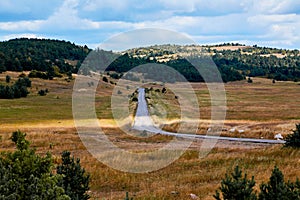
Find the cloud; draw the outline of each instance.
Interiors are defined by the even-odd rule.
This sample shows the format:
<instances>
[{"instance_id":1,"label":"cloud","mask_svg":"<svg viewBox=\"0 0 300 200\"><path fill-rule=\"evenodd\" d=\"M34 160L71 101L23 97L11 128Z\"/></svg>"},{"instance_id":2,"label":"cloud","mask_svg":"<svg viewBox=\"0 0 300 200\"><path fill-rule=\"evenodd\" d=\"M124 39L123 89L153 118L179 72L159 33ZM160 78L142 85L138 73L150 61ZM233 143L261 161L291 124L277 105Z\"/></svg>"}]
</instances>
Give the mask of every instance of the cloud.
<instances>
[{"instance_id":1,"label":"cloud","mask_svg":"<svg viewBox=\"0 0 300 200\"><path fill-rule=\"evenodd\" d=\"M118 51L132 48L140 46L149 46L155 44L178 44L182 45L187 44L195 44L195 42L189 37L187 35L170 30L153 28L148 28L144 29L139 29L115 35L107 40L99 46L101 49Z\"/></svg>"},{"instance_id":2,"label":"cloud","mask_svg":"<svg viewBox=\"0 0 300 200\"><path fill-rule=\"evenodd\" d=\"M45 22L42 20L35 20L31 21L27 21L9 22L0 22L0 30L9 31L24 31L22 30L31 31L35 31L39 30L40 26Z\"/></svg>"},{"instance_id":3,"label":"cloud","mask_svg":"<svg viewBox=\"0 0 300 200\"><path fill-rule=\"evenodd\" d=\"M288 0L279 1L277 0L263 0L259 1L253 0L217 0L213 1L201 0L191 0L187 1L175 0L170 1L164 0L141 1L135 0L58 0L54 0L50 3L33 0L12 2L8 0L2 0L0 3L0 17L2 21L0 24L1 35L16 35L21 34L46 35L50 37L61 38L82 44L86 43L95 44L105 40L111 36L121 32L128 31L139 28L164 28L187 34L193 37L197 40L202 43L218 41L222 42L237 41L256 42L258 44L264 41L271 42L280 46L291 47L296 47L300 45L298 29L299 31L300 11L300 1ZM18 12L23 14L15 14L16 18L10 16L14 13ZM6 15L2 13L11 13Z\"/></svg>"},{"instance_id":4,"label":"cloud","mask_svg":"<svg viewBox=\"0 0 300 200\"><path fill-rule=\"evenodd\" d=\"M46 38L46 37L35 35L37 34L27 33L22 33L20 34L15 34L5 35L1 37L1 40L5 40L4 41L16 38L40 38L38 39Z\"/></svg>"}]
</instances>

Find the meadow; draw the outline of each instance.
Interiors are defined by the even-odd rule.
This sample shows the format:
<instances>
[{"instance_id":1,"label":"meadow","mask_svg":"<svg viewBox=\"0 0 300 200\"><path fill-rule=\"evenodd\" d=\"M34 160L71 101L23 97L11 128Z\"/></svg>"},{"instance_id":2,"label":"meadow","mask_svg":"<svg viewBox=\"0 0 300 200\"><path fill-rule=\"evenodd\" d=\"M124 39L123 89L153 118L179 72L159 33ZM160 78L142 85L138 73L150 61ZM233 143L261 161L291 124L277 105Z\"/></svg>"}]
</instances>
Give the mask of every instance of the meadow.
<instances>
[{"instance_id":1,"label":"meadow","mask_svg":"<svg viewBox=\"0 0 300 200\"><path fill-rule=\"evenodd\" d=\"M27 139L31 141L31 145L36 148L39 154L44 154L49 151L53 154L55 164L60 162L60 153L64 150L69 150L75 157L79 157L83 166L91 175L91 188L89 192L93 199L124 199L126 191L135 199L189 199L189 193L195 194L201 199L211 199L226 172L230 172L237 164L250 176L255 175L257 190L260 183L268 181L273 168L276 164L284 174L286 179L294 180L300 176L300 150L285 148L280 145L264 145L244 143L231 143L220 141L206 157L199 159L198 152L201 141L195 141L187 151L176 161L170 165L157 171L141 174L127 173L115 170L99 162L90 154L82 143L74 125L72 113L72 92L74 80L68 82L63 78L52 80L31 79L32 85L29 96L25 98L9 100L0 99L0 133L2 137L0 145L1 151L10 151L15 148L10 140L11 132L19 129L27 134ZM253 78L253 83L249 84L246 80L225 84L227 99L227 115L224 127L228 130L233 128L246 130L241 134L234 132L225 131L221 134L241 137L256 137L273 138L276 133L280 132L284 136L290 133L296 123L300 123L300 84L295 82L280 82L272 83L271 79ZM155 136L148 138L137 138L124 134L114 123L110 108L110 98L114 85L100 81L95 102L97 115L107 136L117 145L129 151L136 151L137 142L141 150L146 151L157 149L167 143L171 139L166 136ZM176 130L178 123L178 102L170 90L166 94L158 93L149 94L153 106L152 113L154 118L164 128L168 130ZM199 135L206 132L210 108L209 93L204 84L194 84L193 85L200 103L200 110L203 121L199 129ZM6 73L12 77L12 81L16 80L19 73L8 72L0 74L0 83L5 81ZM50 92L45 96L38 96L38 90L47 88ZM168 114L160 115L157 109L163 109Z\"/></svg>"}]
</instances>

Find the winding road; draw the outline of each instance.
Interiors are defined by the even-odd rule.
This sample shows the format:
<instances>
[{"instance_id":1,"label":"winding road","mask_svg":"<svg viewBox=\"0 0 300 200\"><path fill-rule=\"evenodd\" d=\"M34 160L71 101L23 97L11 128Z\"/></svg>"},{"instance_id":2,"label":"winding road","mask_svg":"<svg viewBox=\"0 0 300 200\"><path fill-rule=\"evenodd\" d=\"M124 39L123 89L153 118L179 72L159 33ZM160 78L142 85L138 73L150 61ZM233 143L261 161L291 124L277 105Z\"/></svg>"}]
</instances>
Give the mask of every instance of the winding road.
<instances>
[{"instance_id":1,"label":"winding road","mask_svg":"<svg viewBox=\"0 0 300 200\"><path fill-rule=\"evenodd\" d=\"M233 141L242 142L259 143L278 144L282 144L286 142L282 140L261 139L249 138L222 137L220 136L201 135L191 134L180 133L176 133L164 131L156 127L153 122L149 114L147 103L145 97L145 89L143 88L139 88L138 91L138 104L136 114L134 120L133 127L131 128L141 131L147 131L153 133L158 133L163 135L167 135L184 138L190 138L209 139L213 139L222 140Z\"/></svg>"}]
</instances>

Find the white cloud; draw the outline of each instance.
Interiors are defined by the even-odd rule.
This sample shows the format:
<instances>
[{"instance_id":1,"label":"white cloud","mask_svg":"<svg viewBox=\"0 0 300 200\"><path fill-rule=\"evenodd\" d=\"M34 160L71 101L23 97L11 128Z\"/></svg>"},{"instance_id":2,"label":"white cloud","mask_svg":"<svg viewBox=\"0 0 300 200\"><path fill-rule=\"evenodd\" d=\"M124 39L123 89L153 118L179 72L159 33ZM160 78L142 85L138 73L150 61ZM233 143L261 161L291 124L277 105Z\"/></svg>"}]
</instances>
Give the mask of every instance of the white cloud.
<instances>
[{"instance_id":1,"label":"white cloud","mask_svg":"<svg viewBox=\"0 0 300 200\"><path fill-rule=\"evenodd\" d=\"M61 5L54 10L48 17L36 20L6 21L0 22L0 30L7 35L13 35L30 32L34 35L54 35L59 38L63 33L68 38L74 38L74 35L84 33L86 37L90 32L95 38L93 42L90 38L88 43L96 43L100 42L110 35L139 28L164 28L188 34L198 38L201 42L210 41L218 41L222 42L233 41L244 41L253 42L259 44L262 40L281 45L295 46L300 45L299 37L300 21L300 1L288 0L278 1L280 0L217 0L213 1L201 0L191 0L187 1L177 0L168 1L164 0L141 1L135 0L65 0ZM13 5L10 0L2 0L0 3L0 11L4 9L11 10ZM81 44L88 40L86 38L78 36L76 42ZM109 18L105 18L109 13L113 13ZM95 17L92 15L99 15L100 18ZM28 9L24 6L24 10ZM102 15L104 19L100 19Z\"/></svg>"},{"instance_id":2,"label":"white cloud","mask_svg":"<svg viewBox=\"0 0 300 200\"><path fill-rule=\"evenodd\" d=\"M30 33L23 33L19 34L13 34L5 35L1 37L1 40L8 40L16 38L41 38L39 39L45 38L45 37Z\"/></svg>"},{"instance_id":3,"label":"white cloud","mask_svg":"<svg viewBox=\"0 0 300 200\"><path fill-rule=\"evenodd\" d=\"M124 50L132 48L139 46L148 46L156 44L193 44L195 43L191 38L184 34L169 30L163 29L152 28L148 28L146 29L140 29L122 33L120 34L115 35L107 40L99 46L101 49L117 51Z\"/></svg>"},{"instance_id":4,"label":"white cloud","mask_svg":"<svg viewBox=\"0 0 300 200\"><path fill-rule=\"evenodd\" d=\"M61 29L72 29L70 30L77 29L87 29L92 28L90 29L95 29L99 28L99 24L98 22L94 22L90 20L86 19L82 19L78 17L78 10L77 8L79 4L79 0L65 0L62 6L51 16L45 21L44 26L49 26Z\"/></svg>"},{"instance_id":5,"label":"white cloud","mask_svg":"<svg viewBox=\"0 0 300 200\"><path fill-rule=\"evenodd\" d=\"M0 30L9 31L15 31L19 32L26 31L31 31L54 30L59 31L63 30L86 29L95 29L100 28L100 22L94 22L90 20L86 19L82 19L78 17L78 11L76 7L78 6L78 0L65 0L62 6L57 9L48 19L44 20L30 20L26 21L8 22L0 22Z\"/></svg>"},{"instance_id":6,"label":"white cloud","mask_svg":"<svg viewBox=\"0 0 300 200\"><path fill-rule=\"evenodd\" d=\"M31 21L27 21L9 22L0 22L0 30L9 31L20 31L24 30L29 31L35 31L39 30L40 26L45 22L42 20L35 20Z\"/></svg>"}]
</instances>

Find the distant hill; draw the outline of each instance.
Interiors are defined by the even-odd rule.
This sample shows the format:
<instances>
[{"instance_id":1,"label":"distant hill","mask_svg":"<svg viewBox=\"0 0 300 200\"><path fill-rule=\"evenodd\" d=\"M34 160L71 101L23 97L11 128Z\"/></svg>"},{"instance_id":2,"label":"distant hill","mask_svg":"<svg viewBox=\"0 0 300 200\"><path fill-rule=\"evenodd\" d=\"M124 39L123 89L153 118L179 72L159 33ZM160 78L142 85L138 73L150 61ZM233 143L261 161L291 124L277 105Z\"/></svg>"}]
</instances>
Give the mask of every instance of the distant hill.
<instances>
[{"instance_id":1,"label":"distant hill","mask_svg":"<svg viewBox=\"0 0 300 200\"><path fill-rule=\"evenodd\" d=\"M124 52L123 53L134 59L150 60L155 62L173 65L176 64L176 69L187 65L182 63L185 57L201 55L204 56L210 56L213 60L219 69L225 82L230 81L240 80L242 76L261 77L265 77L276 80L285 81L300 81L300 53L298 49L292 50L281 49L253 46L246 46L241 44L223 43L225 44L204 46L194 45L159 45L130 49ZM191 75L191 70L185 70L184 76L193 81L201 81L201 78Z\"/></svg>"},{"instance_id":2,"label":"distant hill","mask_svg":"<svg viewBox=\"0 0 300 200\"><path fill-rule=\"evenodd\" d=\"M224 43L225 44L203 46L195 45L156 45L148 47L141 47L127 50L123 52L119 52L113 56L120 55L115 61L108 66L107 71L114 71L114 77L120 77L125 72L139 65L147 63L159 63L168 65L180 72L187 80L196 82L204 80L198 72L185 58L191 56L196 56L200 55L212 58L221 73L224 82L242 80L247 76L254 77L265 77L276 80L287 81L300 81L300 55L299 50L291 50L252 46L247 46L242 44ZM22 38L20 39L15 39L3 42L0 42L0 73L4 71L29 71L34 70L33 76L48 78L64 73L76 73L83 61L91 50L86 46L81 46L65 41L45 39L30 39ZM98 70L94 68L90 69L94 71Z\"/></svg>"},{"instance_id":3,"label":"distant hill","mask_svg":"<svg viewBox=\"0 0 300 200\"><path fill-rule=\"evenodd\" d=\"M56 40L44 39L32 39L23 38L19 39L15 39L3 42L0 42L0 72L7 71L26 71L35 70L42 71L46 72L50 70L55 66L59 67L60 73L76 72L77 68L76 65L80 66L80 64L85 58L90 51L85 45L84 47L73 44L70 42Z\"/></svg>"}]
</instances>

